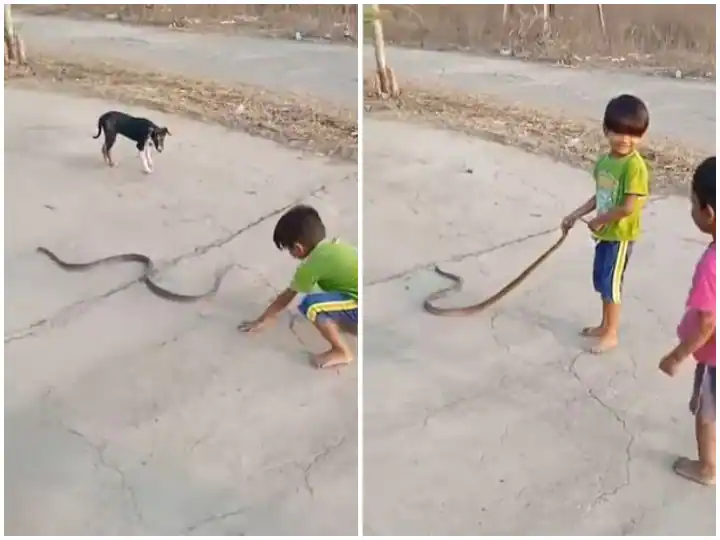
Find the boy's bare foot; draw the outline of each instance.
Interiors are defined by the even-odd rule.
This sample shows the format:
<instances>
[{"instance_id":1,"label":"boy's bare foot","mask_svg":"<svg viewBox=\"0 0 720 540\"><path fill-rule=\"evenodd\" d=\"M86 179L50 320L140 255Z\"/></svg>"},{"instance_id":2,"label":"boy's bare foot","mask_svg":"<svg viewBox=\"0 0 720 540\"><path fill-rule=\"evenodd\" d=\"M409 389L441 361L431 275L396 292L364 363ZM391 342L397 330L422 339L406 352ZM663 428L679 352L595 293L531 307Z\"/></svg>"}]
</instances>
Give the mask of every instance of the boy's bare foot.
<instances>
[{"instance_id":1,"label":"boy's bare foot","mask_svg":"<svg viewBox=\"0 0 720 540\"><path fill-rule=\"evenodd\" d=\"M618 340L617 335L608 333L604 334L606 335L601 336L598 342L590 348L590 352L597 355L602 354L611 350L618 345Z\"/></svg>"},{"instance_id":2,"label":"boy's bare foot","mask_svg":"<svg viewBox=\"0 0 720 540\"><path fill-rule=\"evenodd\" d=\"M586 327L581 330L580 335L586 337L597 338L601 338L607 333L607 329L601 325L597 327Z\"/></svg>"},{"instance_id":3,"label":"boy's bare foot","mask_svg":"<svg viewBox=\"0 0 720 540\"><path fill-rule=\"evenodd\" d=\"M331 349L323 353L314 356L313 361L316 367L321 369L334 367L348 364L352 362L353 360L352 356L348 353L342 350Z\"/></svg>"},{"instance_id":4,"label":"boy's bare foot","mask_svg":"<svg viewBox=\"0 0 720 540\"><path fill-rule=\"evenodd\" d=\"M705 486L714 486L716 482L715 471L703 466L698 460L694 460L684 457L680 457L673 463L673 469L675 473L684 478Z\"/></svg>"}]
</instances>

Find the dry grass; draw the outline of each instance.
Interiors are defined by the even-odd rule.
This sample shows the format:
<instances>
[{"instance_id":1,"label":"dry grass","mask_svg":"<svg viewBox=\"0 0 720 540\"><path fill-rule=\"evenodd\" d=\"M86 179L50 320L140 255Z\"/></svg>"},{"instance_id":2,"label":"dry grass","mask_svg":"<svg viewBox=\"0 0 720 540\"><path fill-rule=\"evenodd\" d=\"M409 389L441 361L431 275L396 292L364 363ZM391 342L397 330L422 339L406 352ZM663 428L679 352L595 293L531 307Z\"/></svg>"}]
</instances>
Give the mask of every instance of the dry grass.
<instances>
[{"instance_id":1,"label":"dry grass","mask_svg":"<svg viewBox=\"0 0 720 540\"><path fill-rule=\"evenodd\" d=\"M376 100L367 92L365 102L366 113L403 121L420 121L445 129L455 130L548 157L573 166L590 170L596 159L606 148L606 143L598 124L590 121L564 118L540 109L522 107L501 102L497 97L481 95L471 96L444 90L429 90L405 82L402 97L397 100ZM687 184L695 167L707 155L665 139L655 138L647 141L641 150L652 169L652 189L654 194L686 193ZM366 80L366 89L371 82Z\"/></svg>"},{"instance_id":2,"label":"dry grass","mask_svg":"<svg viewBox=\"0 0 720 540\"><path fill-rule=\"evenodd\" d=\"M356 111L345 110L309 97L271 93L261 88L244 85L224 86L208 80L195 80L180 76L138 71L118 65L89 60L68 61L51 57L33 56L28 67L6 66L5 81L16 85L67 92L141 106L165 112L185 115L201 121L216 123L276 141L291 147L357 162L358 127Z\"/></svg>"},{"instance_id":3,"label":"dry grass","mask_svg":"<svg viewBox=\"0 0 720 540\"><path fill-rule=\"evenodd\" d=\"M715 5L604 5L608 40L603 37L594 5L555 5L556 15L552 20L549 32L543 32L541 6L515 5L506 27L502 23L502 5L388 5L382 6L385 36L388 43L411 47L433 49L455 49L483 52L498 52L523 58L559 62L570 65L585 64L635 68L650 68L654 71L674 73L678 69L688 76L714 77L716 52Z\"/></svg>"},{"instance_id":4,"label":"dry grass","mask_svg":"<svg viewBox=\"0 0 720 540\"><path fill-rule=\"evenodd\" d=\"M13 6L17 11L45 15L59 15L77 18L87 18L113 20L133 24L161 26L198 31L251 31L274 37L292 38L298 31L306 38L320 38L338 42L353 43L346 35L346 26L353 37L357 36L357 6L352 4L334 5L245 5L223 4L206 5L184 4L140 4L134 5L94 4L65 4L47 5L30 4Z\"/></svg>"}]
</instances>

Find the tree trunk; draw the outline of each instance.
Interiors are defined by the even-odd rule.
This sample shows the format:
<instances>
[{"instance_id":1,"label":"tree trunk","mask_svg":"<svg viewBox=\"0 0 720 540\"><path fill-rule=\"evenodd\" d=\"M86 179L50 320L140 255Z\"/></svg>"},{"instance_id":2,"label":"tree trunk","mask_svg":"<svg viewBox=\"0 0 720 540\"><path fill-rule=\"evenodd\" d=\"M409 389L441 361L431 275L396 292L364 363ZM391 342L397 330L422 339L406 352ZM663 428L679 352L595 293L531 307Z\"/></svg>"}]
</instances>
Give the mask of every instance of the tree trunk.
<instances>
[{"instance_id":1,"label":"tree trunk","mask_svg":"<svg viewBox=\"0 0 720 540\"><path fill-rule=\"evenodd\" d=\"M376 72L373 83L373 93L382 97L398 97L400 92L393 70L387 66L385 47L380 10L378 4L372 4L369 8L369 14L371 18L373 43L376 62Z\"/></svg>"},{"instance_id":2,"label":"tree trunk","mask_svg":"<svg viewBox=\"0 0 720 540\"><path fill-rule=\"evenodd\" d=\"M16 32L13 22L10 4L4 4L4 15L5 19L4 28L4 41L5 45L4 54L5 63L16 63L21 65L26 63L26 57L24 43Z\"/></svg>"}]
</instances>

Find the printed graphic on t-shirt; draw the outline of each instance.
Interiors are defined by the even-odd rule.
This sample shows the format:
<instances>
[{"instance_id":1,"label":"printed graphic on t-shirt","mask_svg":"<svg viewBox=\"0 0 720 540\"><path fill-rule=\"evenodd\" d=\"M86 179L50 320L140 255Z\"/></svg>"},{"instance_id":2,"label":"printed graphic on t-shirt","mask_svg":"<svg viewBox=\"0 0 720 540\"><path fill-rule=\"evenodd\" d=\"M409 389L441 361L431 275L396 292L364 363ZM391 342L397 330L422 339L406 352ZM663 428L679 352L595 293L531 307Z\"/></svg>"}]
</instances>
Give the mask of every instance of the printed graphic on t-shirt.
<instances>
[{"instance_id":1,"label":"printed graphic on t-shirt","mask_svg":"<svg viewBox=\"0 0 720 540\"><path fill-rule=\"evenodd\" d=\"M601 170L597 172L596 205L597 211L599 214L603 214L611 210L615 205L615 200L618 184L618 180L612 174L605 170Z\"/></svg>"}]
</instances>

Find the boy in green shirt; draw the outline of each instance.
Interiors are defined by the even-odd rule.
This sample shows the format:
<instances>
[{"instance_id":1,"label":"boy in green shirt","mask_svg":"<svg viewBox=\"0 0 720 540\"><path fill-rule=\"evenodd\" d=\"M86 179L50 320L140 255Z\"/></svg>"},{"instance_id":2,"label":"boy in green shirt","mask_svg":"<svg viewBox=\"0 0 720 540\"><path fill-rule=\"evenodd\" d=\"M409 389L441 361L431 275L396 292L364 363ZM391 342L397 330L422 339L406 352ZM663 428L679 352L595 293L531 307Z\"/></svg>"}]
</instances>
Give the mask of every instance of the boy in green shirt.
<instances>
[{"instance_id":1,"label":"boy in green shirt","mask_svg":"<svg viewBox=\"0 0 720 540\"><path fill-rule=\"evenodd\" d=\"M603 305L601 325L587 328L582 329L582 335L599 339L591 351L598 354L617 346L620 315L621 290L624 274L635 242L640 235L641 212L649 192L649 174L645 161L636 149L638 144L647 131L649 124L649 113L644 103L633 95L620 95L609 102L605 111L603 129L610 145L610 152L600 157L596 163L593 173L596 185L596 193L583 204L562 220L562 228L566 231L573 227L576 221L597 209L597 216L587 223L596 241L593 274L594 289L601 295Z\"/></svg>"},{"instance_id":2,"label":"boy in green shirt","mask_svg":"<svg viewBox=\"0 0 720 540\"><path fill-rule=\"evenodd\" d=\"M327 239L324 225L317 211L310 206L298 205L287 211L279 220L274 230L273 239L278 249L288 250L291 256L301 261L289 286L281 292L258 319L240 325L239 330L246 332L258 331L264 327L292 302L299 292L306 295L300 303L299 310L311 322L330 345L329 350L314 357L316 367L325 368L350 363L353 359L351 351L342 339L340 329L357 334L358 312L358 254L355 247L334 239ZM323 292L313 292L317 287Z\"/></svg>"}]
</instances>

